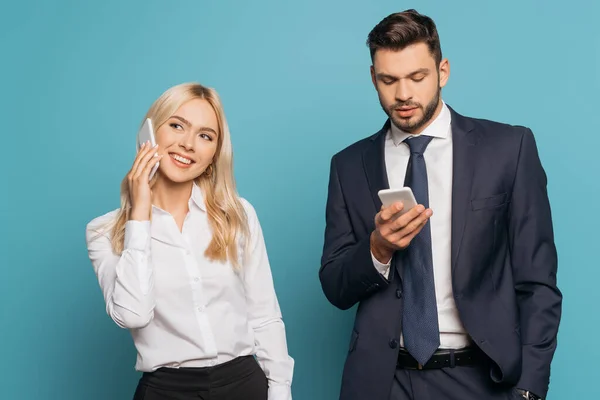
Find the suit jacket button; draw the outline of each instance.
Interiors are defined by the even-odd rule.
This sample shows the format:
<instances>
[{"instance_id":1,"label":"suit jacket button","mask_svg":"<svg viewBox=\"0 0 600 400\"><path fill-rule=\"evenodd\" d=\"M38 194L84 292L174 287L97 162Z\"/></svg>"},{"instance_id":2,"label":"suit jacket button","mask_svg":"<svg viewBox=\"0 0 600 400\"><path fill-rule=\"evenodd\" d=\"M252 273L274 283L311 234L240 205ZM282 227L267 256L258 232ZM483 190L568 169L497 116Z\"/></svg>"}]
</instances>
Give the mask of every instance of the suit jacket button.
<instances>
[{"instance_id":1,"label":"suit jacket button","mask_svg":"<svg viewBox=\"0 0 600 400\"><path fill-rule=\"evenodd\" d=\"M393 349L394 349L398 347L398 341L396 339L392 339L391 341L390 339L389 346Z\"/></svg>"},{"instance_id":2,"label":"suit jacket button","mask_svg":"<svg viewBox=\"0 0 600 400\"><path fill-rule=\"evenodd\" d=\"M396 292L397 299L398 297L399 299L402 298L402 291L401 289L397 289Z\"/></svg>"}]
</instances>

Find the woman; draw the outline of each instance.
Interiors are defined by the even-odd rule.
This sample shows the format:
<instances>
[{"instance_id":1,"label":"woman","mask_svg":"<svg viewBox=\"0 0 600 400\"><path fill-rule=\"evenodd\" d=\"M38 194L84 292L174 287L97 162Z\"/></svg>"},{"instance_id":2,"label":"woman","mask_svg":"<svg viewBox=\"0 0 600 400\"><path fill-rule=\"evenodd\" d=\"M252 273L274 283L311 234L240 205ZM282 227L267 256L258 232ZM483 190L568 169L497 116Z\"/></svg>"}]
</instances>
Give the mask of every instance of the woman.
<instances>
[{"instance_id":1,"label":"woman","mask_svg":"<svg viewBox=\"0 0 600 400\"><path fill-rule=\"evenodd\" d=\"M182 84L169 89L154 102L146 117L151 119L156 130L156 147L145 144L138 152L132 167L121 185L121 208L90 221L86 231L88 252L105 299L108 313L118 326L130 330L138 353L136 369L144 372L135 393L134 400L182 399L239 400L290 400L294 361L288 354L284 327L274 287L260 224L252 205L237 196L232 168L232 147L225 117L217 92L197 84ZM150 171L157 162L159 166L154 177L149 181Z\"/></svg>"}]
</instances>

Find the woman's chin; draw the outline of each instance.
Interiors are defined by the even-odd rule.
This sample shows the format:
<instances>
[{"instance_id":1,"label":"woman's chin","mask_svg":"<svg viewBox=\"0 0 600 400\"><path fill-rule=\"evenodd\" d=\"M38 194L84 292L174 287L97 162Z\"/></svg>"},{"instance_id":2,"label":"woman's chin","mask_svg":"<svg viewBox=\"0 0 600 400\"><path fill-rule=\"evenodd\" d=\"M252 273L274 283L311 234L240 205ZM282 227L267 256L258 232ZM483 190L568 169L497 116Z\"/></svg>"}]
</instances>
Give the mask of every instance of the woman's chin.
<instances>
[{"instance_id":1,"label":"woman's chin","mask_svg":"<svg viewBox=\"0 0 600 400\"><path fill-rule=\"evenodd\" d=\"M173 173L169 171L161 171L161 178L168 182L176 184L181 184L188 183L194 181L197 177L196 175L188 173L187 174L179 173Z\"/></svg>"}]
</instances>

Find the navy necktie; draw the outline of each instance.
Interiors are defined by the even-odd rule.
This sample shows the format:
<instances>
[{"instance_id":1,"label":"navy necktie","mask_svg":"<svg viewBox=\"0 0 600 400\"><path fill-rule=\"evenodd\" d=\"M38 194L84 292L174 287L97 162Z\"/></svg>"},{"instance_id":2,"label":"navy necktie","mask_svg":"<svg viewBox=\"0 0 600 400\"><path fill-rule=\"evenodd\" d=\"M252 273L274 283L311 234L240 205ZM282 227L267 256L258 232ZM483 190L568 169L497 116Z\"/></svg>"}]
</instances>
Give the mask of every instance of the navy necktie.
<instances>
[{"instance_id":1,"label":"navy necktie","mask_svg":"<svg viewBox=\"0 0 600 400\"><path fill-rule=\"evenodd\" d=\"M439 347L439 329L433 269L430 222L428 222L405 250L403 273L404 305L402 327L405 347L412 356L423 366ZM429 204L427 171L424 156L424 152L432 137L424 136L416 136L405 141L410 148L410 156L405 185L411 187L418 203L428 208Z\"/></svg>"}]
</instances>

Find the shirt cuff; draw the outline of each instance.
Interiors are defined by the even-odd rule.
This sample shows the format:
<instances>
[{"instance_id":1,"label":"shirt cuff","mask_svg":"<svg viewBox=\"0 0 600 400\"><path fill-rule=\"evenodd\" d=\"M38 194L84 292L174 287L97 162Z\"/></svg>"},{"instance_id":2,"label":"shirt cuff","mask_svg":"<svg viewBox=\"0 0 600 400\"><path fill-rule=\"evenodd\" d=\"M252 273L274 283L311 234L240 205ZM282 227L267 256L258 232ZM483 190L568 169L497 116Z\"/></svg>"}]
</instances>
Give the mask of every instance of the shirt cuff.
<instances>
[{"instance_id":1,"label":"shirt cuff","mask_svg":"<svg viewBox=\"0 0 600 400\"><path fill-rule=\"evenodd\" d=\"M131 250L148 251L150 247L150 221L139 221L131 220L126 222L125 227L124 250Z\"/></svg>"},{"instance_id":2,"label":"shirt cuff","mask_svg":"<svg viewBox=\"0 0 600 400\"><path fill-rule=\"evenodd\" d=\"M291 386L283 384L274 384L271 382L269 382L268 395L268 400L292 400Z\"/></svg>"},{"instance_id":3,"label":"shirt cuff","mask_svg":"<svg viewBox=\"0 0 600 400\"><path fill-rule=\"evenodd\" d=\"M391 265L391 258L390 260L387 264L383 264L376 259L372 252L371 251L371 255L374 267L376 268L379 273L387 279L388 279L390 267Z\"/></svg>"}]
</instances>

